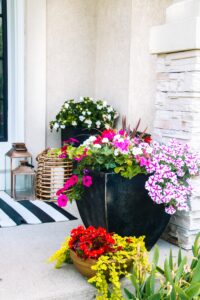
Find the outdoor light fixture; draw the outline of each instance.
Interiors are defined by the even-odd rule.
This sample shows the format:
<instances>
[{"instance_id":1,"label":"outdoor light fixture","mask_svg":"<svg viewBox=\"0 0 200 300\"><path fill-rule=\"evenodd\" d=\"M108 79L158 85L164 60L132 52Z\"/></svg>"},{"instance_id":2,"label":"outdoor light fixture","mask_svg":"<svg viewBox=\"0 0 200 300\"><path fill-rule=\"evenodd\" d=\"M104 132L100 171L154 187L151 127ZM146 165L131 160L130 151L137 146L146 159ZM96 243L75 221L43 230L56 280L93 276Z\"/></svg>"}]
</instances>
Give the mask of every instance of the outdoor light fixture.
<instances>
[{"instance_id":1,"label":"outdoor light fixture","mask_svg":"<svg viewBox=\"0 0 200 300\"><path fill-rule=\"evenodd\" d=\"M32 168L32 155L28 152L25 143L13 143L11 148L5 155L5 192L15 199L27 199L34 198L34 189L35 173Z\"/></svg>"}]
</instances>

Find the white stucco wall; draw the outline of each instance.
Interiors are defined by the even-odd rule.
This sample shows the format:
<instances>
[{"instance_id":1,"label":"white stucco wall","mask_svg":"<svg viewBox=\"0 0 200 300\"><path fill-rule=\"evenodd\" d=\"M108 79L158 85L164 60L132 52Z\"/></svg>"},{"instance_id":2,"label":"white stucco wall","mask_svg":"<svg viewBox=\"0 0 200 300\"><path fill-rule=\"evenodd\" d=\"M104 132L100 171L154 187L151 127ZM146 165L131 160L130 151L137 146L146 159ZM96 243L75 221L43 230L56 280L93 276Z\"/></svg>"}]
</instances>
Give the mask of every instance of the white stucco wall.
<instances>
[{"instance_id":1,"label":"white stucco wall","mask_svg":"<svg viewBox=\"0 0 200 300\"><path fill-rule=\"evenodd\" d=\"M49 121L53 119L66 99L87 95L106 99L119 110L121 115L126 114L131 124L134 125L141 116L143 121L143 127L147 125L151 131L153 121L154 101L156 89L155 80L155 59L149 53L148 45L149 41L149 31L151 26L164 22L165 10L172 0L64 0L26 0L26 62L25 68L26 72L26 88L25 129L26 141L35 156L43 147L60 145L60 134L50 132L48 125ZM41 15L42 8L44 15L43 20ZM38 23L38 16L41 17ZM47 72L44 74L44 67Z\"/></svg>"},{"instance_id":2,"label":"white stucco wall","mask_svg":"<svg viewBox=\"0 0 200 300\"><path fill-rule=\"evenodd\" d=\"M149 35L151 27L157 24L162 24L165 20L166 9L172 2L172 0L133 0L132 13L132 21L131 44L129 88L129 101L128 118L130 123L135 124L140 117L141 119L141 129L148 127L148 132L152 132L155 107L156 83L156 56L151 55L149 52Z\"/></svg>"},{"instance_id":3,"label":"white stucco wall","mask_svg":"<svg viewBox=\"0 0 200 300\"><path fill-rule=\"evenodd\" d=\"M65 100L82 96L94 96L94 72L96 36L96 1L92 0L47 0L47 130L47 146L55 146L59 145L60 139L60 134L50 132L48 126L49 121L53 119Z\"/></svg>"},{"instance_id":4,"label":"white stucco wall","mask_svg":"<svg viewBox=\"0 0 200 300\"><path fill-rule=\"evenodd\" d=\"M130 60L130 48L131 42L130 38L131 32L131 16L132 0L99 0L97 8L97 19L96 42L96 54L95 77L95 96L101 98L107 99L120 113L122 115L127 115L128 111L129 74Z\"/></svg>"}]
</instances>

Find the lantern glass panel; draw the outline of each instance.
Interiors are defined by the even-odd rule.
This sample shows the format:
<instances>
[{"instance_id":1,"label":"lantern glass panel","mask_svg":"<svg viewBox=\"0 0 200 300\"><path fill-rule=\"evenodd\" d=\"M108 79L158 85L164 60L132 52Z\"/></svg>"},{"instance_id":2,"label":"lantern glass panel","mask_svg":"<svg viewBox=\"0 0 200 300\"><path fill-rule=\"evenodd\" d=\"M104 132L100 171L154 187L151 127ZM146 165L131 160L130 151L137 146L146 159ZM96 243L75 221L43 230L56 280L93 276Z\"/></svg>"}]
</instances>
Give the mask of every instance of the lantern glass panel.
<instances>
[{"instance_id":1,"label":"lantern glass panel","mask_svg":"<svg viewBox=\"0 0 200 300\"><path fill-rule=\"evenodd\" d=\"M33 199L34 197L34 175L28 174L29 175L23 174L18 174L14 175L14 192L15 198L20 200L27 199Z\"/></svg>"},{"instance_id":2,"label":"lantern glass panel","mask_svg":"<svg viewBox=\"0 0 200 300\"><path fill-rule=\"evenodd\" d=\"M5 192L12 196L11 189L12 191L11 181L12 173L11 171L15 169L20 165L20 160L21 162L22 158L18 157L16 158L12 158L6 155L5 158ZM24 160L28 160L26 161L30 164L32 164L32 160L31 157L26 157L28 158L23 158L23 161Z\"/></svg>"}]
</instances>

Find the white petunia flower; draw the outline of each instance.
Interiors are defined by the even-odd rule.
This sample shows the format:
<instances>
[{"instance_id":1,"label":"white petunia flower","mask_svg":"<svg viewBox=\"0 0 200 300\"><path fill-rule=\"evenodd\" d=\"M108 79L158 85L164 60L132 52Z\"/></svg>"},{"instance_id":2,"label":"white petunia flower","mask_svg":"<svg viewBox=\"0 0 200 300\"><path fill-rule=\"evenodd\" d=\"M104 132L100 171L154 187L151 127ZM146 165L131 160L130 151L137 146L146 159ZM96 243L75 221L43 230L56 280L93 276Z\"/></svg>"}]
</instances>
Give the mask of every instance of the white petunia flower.
<instances>
[{"instance_id":1,"label":"white petunia flower","mask_svg":"<svg viewBox=\"0 0 200 300\"><path fill-rule=\"evenodd\" d=\"M59 128L59 124L57 123L55 123L53 127L54 129L58 129Z\"/></svg>"},{"instance_id":2,"label":"white petunia flower","mask_svg":"<svg viewBox=\"0 0 200 300\"><path fill-rule=\"evenodd\" d=\"M111 118L111 115L109 114L108 113L107 118L110 122Z\"/></svg>"},{"instance_id":3,"label":"white petunia flower","mask_svg":"<svg viewBox=\"0 0 200 300\"><path fill-rule=\"evenodd\" d=\"M77 122L76 121L72 121L72 125L75 126L77 125Z\"/></svg>"},{"instance_id":4,"label":"white petunia flower","mask_svg":"<svg viewBox=\"0 0 200 300\"><path fill-rule=\"evenodd\" d=\"M113 108L110 106L108 106L107 111L109 113L113 111Z\"/></svg>"},{"instance_id":5,"label":"white petunia flower","mask_svg":"<svg viewBox=\"0 0 200 300\"><path fill-rule=\"evenodd\" d=\"M153 150L153 148L152 147L148 147L145 149L148 154L151 154Z\"/></svg>"},{"instance_id":6,"label":"white petunia flower","mask_svg":"<svg viewBox=\"0 0 200 300\"><path fill-rule=\"evenodd\" d=\"M118 156L119 152L119 149L115 149L114 152L114 156Z\"/></svg>"},{"instance_id":7,"label":"white petunia flower","mask_svg":"<svg viewBox=\"0 0 200 300\"><path fill-rule=\"evenodd\" d=\"M83 122L89 125L90 127L92 123L92 121L90 119L87 119Z\"/></svg>"},{"instance_id":8,"label":"white petunia flower","mask_svg":"<svg viewBox=\"0 0 200 300\"><path fill-rule=\"evenodd\" d=\"M133 147L132 152L134 155L139 155L143 154L143 153L142 149L135 147Z\"/></svg>"},{"instance_id":9,"label":"white petunia flower","mask_svg":"<svg viewBox=\"0 0 200 300\"><path fill-rule=\"evenodd\" d=\"M113 139L114 141L120 139L121 138L120 134L116 134Z\"/></svg>"},{"instance_id":10,"label":"white petunia flower","mask_svg":"<svg viewBox=\"0 0 200 300\"><path fill-rule=\"evenodd\" d=\"M101 123L100 121L96 121L96 125L98 129L99 127L100 129Z\"/></svg>"},{"instance_id":11,"label":"white petunia flower","mask_svg":"<svg viewBox=\"0 0 200 300\"><path fill-rule=\"evenodd\" d=\"M67 110L69 108L69 104L67 103L64 104L64 105Z\"/></svg>"},{"instance_id":12,"label":"white petunia flower","mask_svg":"<svg viewBox=\"0 0 200 300\"><path fill-rule=\"evenodd\" d=\"M109 142L108 138L103 138L102 141L102 143L108 143Z\"/></svg>"},{"instance_id":13,"label":"white petunia flower","mask_svg":"<svg viewBox=\"0 0 200 300\"><path fill-rule=\"evenodd\" d=\"M80 97L80 101L83 101L84 99L81 95Z\"/></svg>"},{"instance_id":14,"label":"white petunia flower","mask_svg":"<svg viewBox=\"0 0 200 300\"><path fill-rule=\"evenodd\" d=\"M89 97L89 98L92 102L94 99L95 98Z\"/></svg>"},{"instance_id":15,"label":"white petunia flower","mask_svg":"<svg viewBox=\"0 0 200 300\"><path fill-rule=\"evenodd\" d=\"M110 129L110 125L106 123L105 126L106 129Z\"/></svg>"},{"instance_id":16,"label":"white petunia flower","mask_svg":"<svg viewBox=\"0 0 200 300\"><path fill-rule=\"evenodd\" d=\"M100 144L96 144L92 147L100 149L101 147L101 145Z\"/></svg>"},{"instance_id":17,"label":"white petunia flower","mask_svg":"<svg viewBox=\"0 0 200 300\"><path fill-rule=\"evenodd\" d=\"M65 125L61 125L60 128L63 129L65 128Z\"/></svg>"},{"instance_id":18,"label":"white petunia flower","mask_svg":"<svg viewBox=\"0 0 200 300\"><path fill-rule=\"evenodd\" d=\"M86 112L84 111L82 113L85 117Z\"/></svg>"},{"instance_id":19,"label":"white petunia flower","mask_svg":"<svg viewBox=\"0 0 200 300\"><path fill-rule=\"evenodd\" d=\"M86 112L88 113L86 114L91 115L91 112L89 111Z\"/></svg>"},{"instance_id":20,"label":"white petunia flower","mask_svg":"<svg viewBox=\"0 0 200 300\"><path fill-rule=\"evenodd\" d=\"M105 107L107 106L107 102L105 101L103 101L103 105L102 103L103 107Z\"/></svg>"},{"instance_id":21,"label":"white petunia flower","mask_svg":"<svg viewBox=\"0 0 200 300\"><path fill-rule=\"evenodd\" d=\"M81 115L80 117L79 115L79 120L82 121L84 121L85 117Z\"/></svg>"},{"instance_id":22,"label":"white petunia flower","mask_svg":"<svg viewBox=\"0 0 200 300\"><path fill-rule=\"evenodd\" d=\"M90 136L87 140L87 141L92 142L94 142L96 140L96 136Z\"/></svg>"},{"instance_id":23,"label":"white petunia flower","mask_svg":"<svg viewBox=\"0 0 200 300\"><path fill-rule=\"evenodd\" d=\"M102 109L102 106L101 105L97 105L97 109L100 110Z\"/></svg>"}]
</instances>

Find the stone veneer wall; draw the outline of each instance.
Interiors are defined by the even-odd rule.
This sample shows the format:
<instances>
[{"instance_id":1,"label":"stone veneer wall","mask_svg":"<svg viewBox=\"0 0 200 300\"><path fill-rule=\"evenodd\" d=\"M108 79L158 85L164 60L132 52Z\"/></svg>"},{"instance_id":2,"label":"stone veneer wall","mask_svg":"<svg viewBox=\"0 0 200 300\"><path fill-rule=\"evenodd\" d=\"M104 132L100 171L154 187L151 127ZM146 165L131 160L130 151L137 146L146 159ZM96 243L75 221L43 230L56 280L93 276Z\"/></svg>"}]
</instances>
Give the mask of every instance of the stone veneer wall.
<instances>
[{"instance_id":1,"label":"stone veneer wall","mask_svg":"<svg viewBox=\"0 0 200 300\"><path fill-rule=\"evenodd\" d=\"M156 104L156 112L154 126L154 138L163 142L167 142L170 138L175 138L184 143L188 143L195 151L200 151L200 50L190 50L181 52L165 54L159 54L157 61L157 81ZM200 231L200 177L192 179L193 194L190 200L190 212L178 212L171 218L170 223L164 235L165 238L179 244L182 247L186 249L190 249L195 236Z\"/></svg>"}]
</instances>

